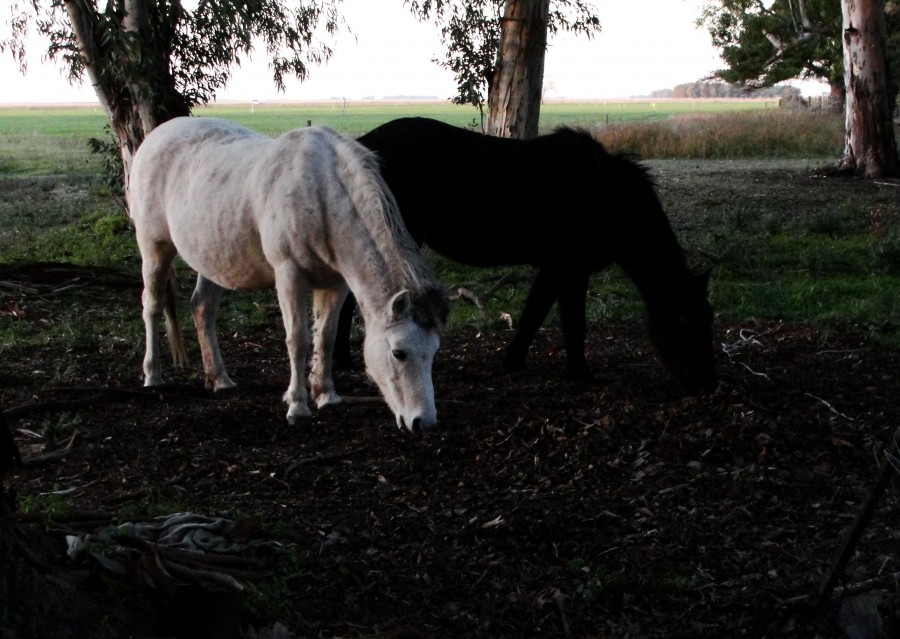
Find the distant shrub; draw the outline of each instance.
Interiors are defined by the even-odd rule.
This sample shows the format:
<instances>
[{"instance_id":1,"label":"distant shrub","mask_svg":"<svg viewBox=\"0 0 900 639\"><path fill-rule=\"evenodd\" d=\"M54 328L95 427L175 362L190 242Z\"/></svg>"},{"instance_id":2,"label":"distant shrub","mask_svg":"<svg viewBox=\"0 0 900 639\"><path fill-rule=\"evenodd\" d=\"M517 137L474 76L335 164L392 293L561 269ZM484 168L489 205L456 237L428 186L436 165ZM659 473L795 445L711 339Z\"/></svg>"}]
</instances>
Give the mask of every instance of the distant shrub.
<instances>
[{"instance_id":1,"label":"distant shrub","mask_svg":"<svg viewBox=\"0 0 900 639\"><path fill-rule=\"evenodd\" d=\"M644 158L690 158L707 159L745 157L815 157L840 156L844 142L844 123L841 117L831 113L777 110L712 114L681 115L662 120L617 123L595 129L596 136L611 150L632 152Z\"/></svg>"}]
</instances>

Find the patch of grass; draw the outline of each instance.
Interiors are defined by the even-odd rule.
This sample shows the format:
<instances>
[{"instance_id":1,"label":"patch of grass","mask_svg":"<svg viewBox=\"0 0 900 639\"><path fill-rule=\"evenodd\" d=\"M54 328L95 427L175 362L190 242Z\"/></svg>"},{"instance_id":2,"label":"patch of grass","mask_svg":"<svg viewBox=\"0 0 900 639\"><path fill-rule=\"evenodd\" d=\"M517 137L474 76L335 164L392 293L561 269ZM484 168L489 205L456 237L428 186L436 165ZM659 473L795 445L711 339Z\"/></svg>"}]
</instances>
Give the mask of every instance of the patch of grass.
<instances>
[{"instance_id":1,"label":"patch of grass","mask_svg":"<svg viewBox=\"0 0 900 639\"><path fill-rule=\"evenodd\" d=\"M130 223L121 206L105 187L100 186L101 181L96 170L86 175L78 173L58 175L0 176L0 216L5 222L0 228L0 262L35 261L69 261L81 264L121 266L121 260L127 260L137 251Z\"/></svg>"},{"instance_id":2,"label":"patch of grass","mask_svg":"<svg viewBox=\"0 0 900 639\"><path fill-rule=\"evenodd\" d=\"M900 276L900 227L894 226L884 234L876 236L870 247L873 273L883 275Z\"/></svg>"},{"instance_id":3,"label":"patch of grass","mask_svg":"<svg viewBox=\"0 0 900 639\"><path fill-rule=\"evenodd\" d=\"M87 137L80 134L68 134L59 136L41 131L31 131L18 134L5 133L0 136L0 148L4 149L0 156L0 175L18 175L23 176L46 175L93 175L101 163L100 158L90 155L86 146Z\"/></svg>"},{"instance_id":4,"label":"patch of grass","mask_svg":"<svg viewBox=\"0 0 900 639\"><path fill-rule=\"evenodd\" d=\"M68 513L72 509L65 497L57 492L52 492L48 494L29 495L23 496L19 501L17 511L27 514L41 513L50 518ZM59 486L54 486L55 491L60 490Z\"/></svg>"}]
</instances>

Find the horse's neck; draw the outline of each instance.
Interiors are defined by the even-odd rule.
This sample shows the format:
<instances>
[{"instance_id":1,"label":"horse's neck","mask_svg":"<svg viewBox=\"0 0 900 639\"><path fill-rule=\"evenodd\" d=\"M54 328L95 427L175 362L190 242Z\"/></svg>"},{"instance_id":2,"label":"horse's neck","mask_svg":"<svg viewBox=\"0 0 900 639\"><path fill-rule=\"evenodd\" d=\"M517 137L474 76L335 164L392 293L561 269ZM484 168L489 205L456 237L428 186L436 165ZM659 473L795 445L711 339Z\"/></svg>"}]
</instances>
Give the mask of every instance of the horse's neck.
<instances>
[{"instance_id":1,"label":"horse's neck","mask_svg":"<svg viewBox=\"0 0 900 639\"><path fill-rule=\"evenodd\" d=\"M356 245L350 245L350 250L343 253L349 259L343 260L339 257L338 268L358 303L364 320L368 323L372 313L378 313L387 308L394 295L404 289L417 288L420 283L413 280L409 271L403 265L405 261L402 255L390 246L378 246L364 242Z\"/></svg>"},{"instance_id":2,"label":"horse's neck","mask_svg":"<svg viewBox=\"0 0 900 639\"><path fill-rule=\"evenodd\" d=\"M623 251L621 259L616 261L634 283L650 308L673 292L682 290L690 278L691 274L687 266L682 249L668 224L664 224L662 228L647 241L635 242Z\"/></svg>"},{"instance_id":3,"label":"horse's neck","mask_svg":"<svg viewBox=\"0 0 900 639\"><path fill-rule=\"evenodd\" d=\"M350 272L345 272L344 277L359 306L364 322L368 325L374 313L379 313L387 308L393 296L398 292L408 287L400 280L396 280L392 278L385 279L375 279L367 277L360 277L358 273Z\"/></svg>"}]
</instances>

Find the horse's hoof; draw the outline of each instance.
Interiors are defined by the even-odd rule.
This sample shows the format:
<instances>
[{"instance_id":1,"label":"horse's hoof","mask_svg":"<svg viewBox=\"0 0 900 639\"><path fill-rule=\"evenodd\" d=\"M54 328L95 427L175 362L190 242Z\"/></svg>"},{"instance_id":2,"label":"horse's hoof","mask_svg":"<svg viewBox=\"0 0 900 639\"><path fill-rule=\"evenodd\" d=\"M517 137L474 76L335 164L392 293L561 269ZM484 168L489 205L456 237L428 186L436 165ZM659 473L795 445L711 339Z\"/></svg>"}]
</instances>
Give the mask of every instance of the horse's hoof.
<instances>
[{"instance_id":1,"label":"horse's hoof","mask_svg":"<svg viewBox=\"0 0 900 639\"><path fill-rule=\"evenodd\" d=\"M526 369L526 365L525 358L523 357L506 355L503 360L503 369L508 372L520 372Z\"/></svg>"},{"instance_id":2,"label":"horse's hoof","mask_svg":"<svg viewBox=\"0 0 900 639\"><path fill-rule=\"evenodd\" d=\"M289 407L287 415L287 421L290 426L295 426L305 419L311 417L311 411L306 405L296 404Z\"/></svg>"},{"instance_id":3,"label":"horse's hoof","mask_svg":"<svg viewBox=\"0 0 900 639\"><path fill-rule=\"evenodd\" d=\"M236 391L237 387L236 385L232 385L212 389L213 394L217 397L227 397L233 395Z\"/></svg>"},{"instance_id":4,"label":"horse's hoof","mask_svg":"<svg viewBox=\"0 0 900 639\"><path fill-rule=\"evenodd\" d=\"M337 405L343 402L342 398L337 393L332 392L330 393L324 393L317 398L316 403L317 409L322 409L331 406Z\"/></svg>"},{"instance_id":5,"label":"horse's hoof","mask_svg":"<svg viewBox=\"0 0 900 639\"><path fill-rule=\"evenodd\" d=\"M217 379L211 386L214 392L225 391L233 389L237 386L231 379L227 377Z\"/></svg>"}]
</instances>

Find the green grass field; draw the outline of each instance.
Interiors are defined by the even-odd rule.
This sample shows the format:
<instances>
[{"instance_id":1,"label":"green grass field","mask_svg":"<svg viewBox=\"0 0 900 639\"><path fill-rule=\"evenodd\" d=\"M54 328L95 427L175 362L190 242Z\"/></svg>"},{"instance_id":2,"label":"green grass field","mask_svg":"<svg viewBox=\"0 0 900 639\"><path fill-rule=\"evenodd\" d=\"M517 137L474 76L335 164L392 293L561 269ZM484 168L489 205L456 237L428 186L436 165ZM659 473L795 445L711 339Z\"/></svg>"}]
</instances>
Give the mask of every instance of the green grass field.
<instances>
[{"instance_id":1,"label":"green grass field","mask_svg":"<svg viewBox=\"0 0 900 639\"><path fill-rule=\"evenodd\" d=\"M442 101L424 102L335 102L310 103L224 104L198 108L194 114L230 119L265 134L274 135L312 123L318 125L326 125L352 135L359 135L391 119L409 116L430 117L461 126L471 125L480 121L479 111L473 107L457 105ZM661 100L657 101L552 102L542 105L541 128L548 129L563 124L593 127L617 122L665 119L676 115L721 113L774 109L777 105L774 101L750 100ZM9 140L18 137L26 139L31 135L94 137L102 135L107 121L105 114L99 106L22 107L0 107L0 148L5 147Z\"/></svg>"},{"instance_id":2,"label":"green grass field","mask_svg":"<svg viewBox=\"0 0 900 639\"><path fill-rule=\"evenodd\" d=\"M0 175L75 174L100 170L101 160L84 153L89 138L110 139L105 112L98 106L43 106L39 107L0 107ZM227 118L264 134L273 136L308 124L325 125L353 136L358 136L391 119L408 116L432 117L458 126L480 127L480 115L475 107L456 105L443 101L427 102L335 102L214 105L197 109L196 115ZM541 131L548 131L560 125L571 125L606 131L613 137L619 129L627 141L620 145L611 138L604 141L616 147L631 145L630 126L652 123L664 128L686 117L703 119L739 116L747 111L762 115L776 113L774 101L750 100L661 100L657 101L552 102L542 106ZM646 157L678 155L679 151L668 152L660 143L651 148L625 148Z\"/></svg>"}]
</instances>

